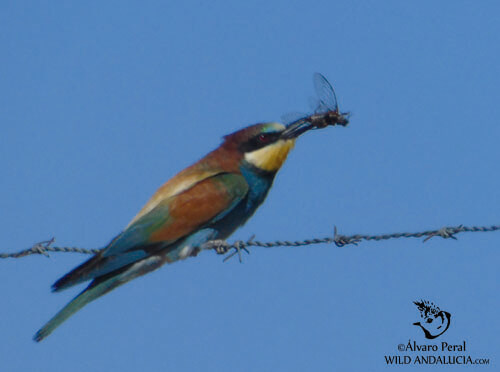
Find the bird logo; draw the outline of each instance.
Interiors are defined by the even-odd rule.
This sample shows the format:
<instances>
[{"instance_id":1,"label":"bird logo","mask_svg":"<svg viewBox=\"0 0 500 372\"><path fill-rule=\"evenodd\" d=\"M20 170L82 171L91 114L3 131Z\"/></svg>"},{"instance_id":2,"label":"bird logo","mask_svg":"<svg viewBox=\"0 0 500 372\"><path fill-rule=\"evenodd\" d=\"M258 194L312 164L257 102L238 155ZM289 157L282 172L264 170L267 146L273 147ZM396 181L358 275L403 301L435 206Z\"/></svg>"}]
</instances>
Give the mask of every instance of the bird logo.
<instances>
[{"instance_id":1,"label":"bird logo","mask_svg":"<svg viewBox=\"0 0 500 372\"><path fill-rule=\"evenodd\" d=\"M88 286L42 327L33 337L38 342L45 338L67 319L87 304L129 281L159 268L163 265L196 256L203 248L203 244L216 239L226 239L249 219L265 199L278 171L283 164L299 136L309 130L338 124L344 126L349 122L339 111L333 89L322 75L316 74L314 79L321 83L322 105L312 114L287 125L275 122L260 123L252 125L225 136L220 146L192 165L183 170L161 186L145 205L123 230L95 255L56 281L51 287L55 293L81 283L90 282ZM329 97L335 102L328 102Z\"/></svg>"},{"instance_id":2,"label":"bird logo","mask_svg":"<svg viewBox=\"0 0 500 372\"><path fill-rule=\"evenodd\" d=\"M418 301L414 301L414 303L417 307L419 309L421 318L424 320L423 324L420 322L416 322L412 324L418 326L423 330L424 334L427 339L433 339L438 337L447 331L450 325L451 321L451 315L449 312L443 311L437 306L433 303L426 300L422 300Z\"/></svg>"}]
</instances>

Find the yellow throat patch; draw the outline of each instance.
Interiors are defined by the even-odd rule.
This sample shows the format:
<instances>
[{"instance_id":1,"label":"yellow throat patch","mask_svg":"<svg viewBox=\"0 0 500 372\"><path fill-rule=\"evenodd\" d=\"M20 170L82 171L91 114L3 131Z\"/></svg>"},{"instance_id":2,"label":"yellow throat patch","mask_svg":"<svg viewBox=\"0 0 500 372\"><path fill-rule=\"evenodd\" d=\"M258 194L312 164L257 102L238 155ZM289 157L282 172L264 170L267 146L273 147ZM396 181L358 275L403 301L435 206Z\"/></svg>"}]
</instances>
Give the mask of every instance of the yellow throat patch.
<instances>
[{"instance_id":1,"label":"yellow throat patch","mask_svg":"<svg viewBox=\"0 0 500 372\"><path fill-rule=\"evenodd\" d=\"M260 169L271 172L277 171L283 164L286 159L288 154L295 144L295 139L289 139L287 140L279 140L272 144L251 152L245 154L245 160L254 166Z\"/></svg>"}]
</instances>

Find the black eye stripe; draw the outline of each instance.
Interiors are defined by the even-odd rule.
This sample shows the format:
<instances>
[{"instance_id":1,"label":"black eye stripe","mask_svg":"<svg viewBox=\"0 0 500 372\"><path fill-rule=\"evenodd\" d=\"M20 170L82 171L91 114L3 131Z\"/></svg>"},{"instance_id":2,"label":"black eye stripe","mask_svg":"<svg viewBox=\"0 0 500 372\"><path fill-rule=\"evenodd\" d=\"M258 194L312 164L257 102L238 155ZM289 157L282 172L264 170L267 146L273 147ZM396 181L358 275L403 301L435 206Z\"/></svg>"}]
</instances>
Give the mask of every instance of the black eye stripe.
<instances>
[{"instance_id":1,"label":"black eye stripe","mask_svg":"<svg viewBox=\"0 0 500 372\"><path fill-rule=\"evenodd\" d=\"M240 148L242 152L249 152L257 150L270 144L277 141L280 137L280 133L272 132L270 133L260 133L251 138L247 142L240 144Z\"/></svg>"},{"instance_id":2,"label":"black eye stripe","mask_svg":"<svg viewBox=\"0 0 500 372\"><path fill-rule=\"evenodd\" d=\"M262 147L276 141L279 137L279 133L261 133L254 138L252 140L256 146L258 148Z\"/></svg>"}]
</instances>

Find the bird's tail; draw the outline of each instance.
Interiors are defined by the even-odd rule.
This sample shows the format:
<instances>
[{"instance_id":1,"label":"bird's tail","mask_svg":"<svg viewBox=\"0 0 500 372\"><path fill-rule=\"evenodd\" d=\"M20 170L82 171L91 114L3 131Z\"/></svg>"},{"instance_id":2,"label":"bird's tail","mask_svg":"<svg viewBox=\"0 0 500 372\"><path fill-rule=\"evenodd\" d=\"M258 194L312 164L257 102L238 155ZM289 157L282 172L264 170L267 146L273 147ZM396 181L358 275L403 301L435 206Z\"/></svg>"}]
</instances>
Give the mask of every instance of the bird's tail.
<instances>
[{"instance_id":1,"label":"bird's tail","mask_svg":"<svg viewBox=\"0 0 500 372\"><path fill-rule=\"evenodd\" d=\"M38 343L49 335L61 324L84 306L90 302L105 294L125 282L119 280L119 276L116 276L97 283L96 279L87 288L78 295L62 309L35 334L33 338Z\"/></svg>"},{"instance_id":2,"label":"bird's tail","mask_svg":"<svg viewBox=\"0 0 500 372\"><path fill-rule=\"evenodd\" d=\"M87 288L78 295L62 309L37 332L33 337L34 341L39 342L48 336L60 325L75 313L87 304L107 293L119 286L137 277L154 270L161 266L164 261L157 256L153 256L146 259L132 264L115 271L99 277L93 280Z\"/></svg>"}]
</instances>

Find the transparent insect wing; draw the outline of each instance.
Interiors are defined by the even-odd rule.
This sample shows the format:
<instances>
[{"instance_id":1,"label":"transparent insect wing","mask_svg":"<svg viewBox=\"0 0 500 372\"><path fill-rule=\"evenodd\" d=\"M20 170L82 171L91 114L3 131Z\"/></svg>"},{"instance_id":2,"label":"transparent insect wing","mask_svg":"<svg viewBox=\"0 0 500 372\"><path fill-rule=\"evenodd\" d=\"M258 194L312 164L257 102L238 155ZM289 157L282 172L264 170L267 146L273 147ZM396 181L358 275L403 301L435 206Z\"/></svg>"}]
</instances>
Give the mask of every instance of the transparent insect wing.
<instances>
[{"instance_id":1,"label":"transparent insect wing","mask_svg":"<svg viewBox=\"0 0 500 372\"><path fill-rule=\"evenodd\" d=\"M327 106L326 103L316 97L309 97L308 101L309 105L309 109L310 109L312 113L317 114L325 113L333 110Z\"/></svg>"},{"instance_id":2,"label":"transparent insect wing","mask_svg":"<svg viewBox=\"0 0 500 372\"><path fill-rule=\"evenodd\" d=\"M317 105L317 112L332 111L338 111L337 99L333 88L326 78L320 73L315 73L313 76L313 80L316 93L319 101Z\"/></svg>"}]
</instances>

